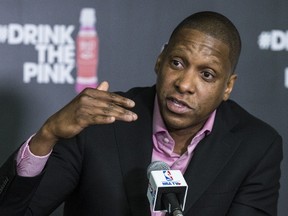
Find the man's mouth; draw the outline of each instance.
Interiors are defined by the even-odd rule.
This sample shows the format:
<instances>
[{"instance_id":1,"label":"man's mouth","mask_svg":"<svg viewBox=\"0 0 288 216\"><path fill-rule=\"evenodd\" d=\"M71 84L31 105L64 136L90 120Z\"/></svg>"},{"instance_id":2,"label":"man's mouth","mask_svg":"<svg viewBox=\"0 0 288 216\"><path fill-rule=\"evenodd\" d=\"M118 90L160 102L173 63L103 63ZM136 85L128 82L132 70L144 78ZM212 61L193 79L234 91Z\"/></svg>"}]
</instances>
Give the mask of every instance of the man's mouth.
<instances>
[{"instance_id":1,"label":"man's mouth","mask_svg":"<svg viewBox=\"0 0 288 216\"><path fill-rule=\"evenodd\" d=\"M168 110L172 112L177 114L181 114L191 111L191 107L185 102L184 101L173 98L167 98L166 103Z\"/></svg>"}]
</instances>

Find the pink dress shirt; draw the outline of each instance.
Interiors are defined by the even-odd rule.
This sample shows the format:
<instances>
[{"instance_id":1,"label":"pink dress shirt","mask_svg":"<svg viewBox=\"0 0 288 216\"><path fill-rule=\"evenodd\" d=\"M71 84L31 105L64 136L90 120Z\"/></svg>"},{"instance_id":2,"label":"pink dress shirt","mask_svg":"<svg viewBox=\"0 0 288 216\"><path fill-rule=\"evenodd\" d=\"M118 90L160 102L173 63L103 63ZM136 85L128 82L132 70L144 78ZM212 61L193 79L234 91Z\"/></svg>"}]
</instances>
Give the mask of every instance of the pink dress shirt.
<instances>
[{"instance_id":1,"label":"pink dress shirt","mask_svg":"<svg viewBox=\"0 0 288 216\"><path fill-rule=\"evenodd\" d=\"M175 143L166 128L162 118L160 114L157 97L155 97L155 101L153 117L153 144L152 161L162 161L168 164L170 168L176 170L180 170L184 174L191 159L193 155L193 152L199 142L207 135L212 131L216 113L216 110L211 114L206 122L202 128L194 137L188 147L186 152L182 155L179 155L173 152L174 147ZM165 216L165 213L159 212L153 212L151 209L151 216Z\"/></svg>"}]
</instances>

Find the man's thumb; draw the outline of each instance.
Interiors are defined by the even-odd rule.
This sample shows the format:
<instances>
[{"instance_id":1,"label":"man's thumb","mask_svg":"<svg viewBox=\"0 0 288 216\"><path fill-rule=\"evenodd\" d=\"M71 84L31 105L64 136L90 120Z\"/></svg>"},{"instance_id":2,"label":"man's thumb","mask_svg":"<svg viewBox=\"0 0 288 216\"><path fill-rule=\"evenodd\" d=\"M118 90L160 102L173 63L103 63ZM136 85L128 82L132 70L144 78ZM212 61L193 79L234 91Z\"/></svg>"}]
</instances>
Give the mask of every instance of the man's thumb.
<instances>
[{"instance_id":1,"label":"man's thumb","mask_svg":"<svg viewBox=\"0 0 288 216\"><path fill-rule=\"evenodd\" d=\"M103 91L108 91L109 87L109 83L106 81L101 82L98 86L97 89Z\"/></svg>"}]
</instances>

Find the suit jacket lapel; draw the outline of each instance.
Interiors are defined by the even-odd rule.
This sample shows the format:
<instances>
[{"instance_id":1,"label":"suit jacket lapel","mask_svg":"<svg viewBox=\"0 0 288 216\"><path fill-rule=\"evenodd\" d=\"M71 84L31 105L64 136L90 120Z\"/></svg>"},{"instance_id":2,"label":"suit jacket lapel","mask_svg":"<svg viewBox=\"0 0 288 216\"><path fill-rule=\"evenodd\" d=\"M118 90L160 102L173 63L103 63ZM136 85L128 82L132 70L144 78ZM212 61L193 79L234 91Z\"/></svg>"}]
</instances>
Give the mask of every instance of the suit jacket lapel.
<instances>
[{"instance_id":1,"label":"suit jacket lapel","mask_svg":"<svg viewBox=\"0 0 288 216\"><path fill-rule=\"evenodd\" d=\"M145 216L150 214L149 204L146 196L148 181L146 174L147 168L151 161L153 143L152 136L152 120L155 92L155 88L150 88L141 93L140 95L133 99L136 103L135 112L139 114L139 119L135 122L131 123L119 122L115 125L115 132L119 147L120 162L123 173L124 185L127 196L127 200L131 209L131 215ZM218 108L212 132L198 144L193 157L188 167L184 176L188 185L188 194L186 202L185 212L189 210L206 190L233 155L239 145L240 141L231 132L232 128L237 124L238 120L228 106L224 103Z\"/></svg>"},{"instance_id":2,"label":"suit jacket lapel","mask_svg":"<svg viewBox=\"0 0 288 216\"><path fill-rule=\"evenodd\" d=\"M150 88L143 91L133 99L136 104L135 108L133 111L138 114L138 120L132 123L118 122L116 125L116 137L119 147L120 162L123 173L124 185L129 205L130 206L132 215L145 216L150 214L149 203L146 197L148 183L148 179L146 174L147 168L151 161L153 143L152 136L152 120L155 92L155 88Z\"/></svg>"},{"instance_id":3,"label":"suit jacket lapel","mask_svg":"<svg viewBox=\"0 0 288 216\"><path fill-rule=\"evenodd\" d=\"M233 154L237 149L239 145L240 141L234 137L231 131L232 129L238 121L236 117L232 113L234 112L230 108L226 106L225 102L218 108L212 132L198 144L191 161L185 173L184 177L187 182L188 186L188 195L186 201L186 205L185 210L188 211L204 192L213 181L216 177L233 155Z\"/></svg>"}]
</instances>

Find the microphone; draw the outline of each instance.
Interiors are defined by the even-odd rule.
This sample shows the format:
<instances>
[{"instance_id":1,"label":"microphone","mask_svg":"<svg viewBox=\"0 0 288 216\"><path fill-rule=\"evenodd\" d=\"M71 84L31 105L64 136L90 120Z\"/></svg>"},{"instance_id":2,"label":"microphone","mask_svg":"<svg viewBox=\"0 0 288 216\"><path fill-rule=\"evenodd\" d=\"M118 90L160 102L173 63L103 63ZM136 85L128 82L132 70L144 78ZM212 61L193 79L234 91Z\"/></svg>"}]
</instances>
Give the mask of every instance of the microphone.
<instances>
[{"instance_id":1,"label":"microphone","mask_svg":"<svg viewBox=\"0 0 288 216\"><path fill-rule=\"evenodd\" d=\"M174 216L183 216L182 210L184 211L186 199L188 188L188 186L180 170L171 170L169 166L165 162L159 161L154 161L148 166L147 171L147 176L149 180L149 183L147 192L147 196L150 204L154 212L160 211L164 211Z\"/></svg>"}]
</instances>

